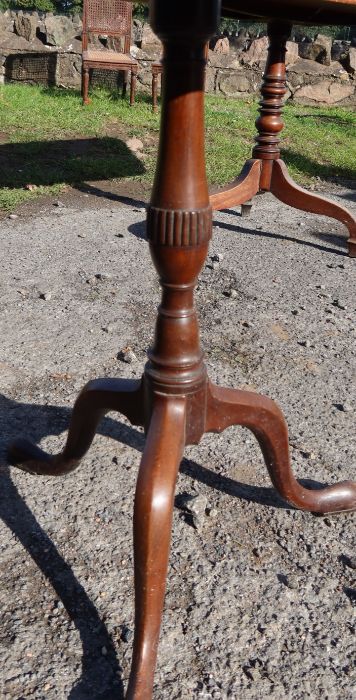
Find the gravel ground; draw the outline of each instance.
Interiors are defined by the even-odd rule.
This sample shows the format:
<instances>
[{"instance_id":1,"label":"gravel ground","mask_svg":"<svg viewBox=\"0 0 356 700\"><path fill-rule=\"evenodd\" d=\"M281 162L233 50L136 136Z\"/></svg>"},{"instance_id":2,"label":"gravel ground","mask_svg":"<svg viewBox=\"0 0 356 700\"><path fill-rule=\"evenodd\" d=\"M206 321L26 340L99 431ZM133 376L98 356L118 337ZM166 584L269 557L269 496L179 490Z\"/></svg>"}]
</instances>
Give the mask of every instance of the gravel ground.
<instances>
[{"instance_id":1,"label":"gravel ground","mask_svg":"<svg viewBox=\"0 0 356 700\"><path fill-rule=\"evenodd\" d=\"M321 518L288 508L273 491L255 439L246 429L230 428L222 435L206 435L199 446L187 448L178 481L167 592L154 695L155 700L202 698L350 700L355 697L355 517L351 514ZM58 479L29 476L1 463L0 534L1 677L0 696L2 700L109 700L122 698L129 674L133 624L132 504L137 470L144 442L142 433L116 414L107 415L86 458L75 473ZM258 198L250 218L240 218L238 210L216 214L209 260L200 277L197 298L202 330L202 341L211 378L222 385L247 388L272 396L283 408L289 427L293 466L297 476L314 485L355 477L356 294L355 283L356 261L345 256L345 242L335 234L344 228L333 220L293 211L267 195ZM144 203L130 206L115 198L105 199L79 193L56 206L51 202L20 210L18 218L3 220L1 228L1 434L3 447L19 433L32 438L52 452L61 449L74 399L86 380L99 376L140 377L151 340L159 289L144 235ZM333 187L333 197L355 209L355 191ZM118 359L128 346L134 353L131 364Z\"/></svg>"}]
</instances>

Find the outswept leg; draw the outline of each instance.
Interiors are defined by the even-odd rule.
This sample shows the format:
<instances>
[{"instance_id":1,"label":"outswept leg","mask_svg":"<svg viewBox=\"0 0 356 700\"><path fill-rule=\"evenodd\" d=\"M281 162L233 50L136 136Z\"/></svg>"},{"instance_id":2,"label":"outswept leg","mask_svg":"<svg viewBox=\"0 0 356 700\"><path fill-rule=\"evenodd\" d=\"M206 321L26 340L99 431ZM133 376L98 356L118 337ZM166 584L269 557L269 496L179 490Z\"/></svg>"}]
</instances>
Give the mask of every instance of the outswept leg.
<instances>
[{"instance_id":1,"label":"outswept leg","mask_svg":"<svg viewBox=\"0 0 356 700\"><path fill-rule=\"evenodd\" d=\"M135 631L132 666L126 700L151 700L152 694L153 682L165 590L170 544L175 485L185 443L186 404L184 398L156 394L154 398L154 407L137 483L134 514L135 593Z\"/></svg>"},{"instance_id":2,"label":"outswept leg","mask_svg":"<svg viewBox=\"0 0 356 700\"><path fill-rule=\"evenodd\" d=\"M244 204L254 196L259 191L260 187L261 161L256 159L249 159L245 164L239 176L234 181L230 183L224 188L210 195L209 199L213 210L219 210L232 207L240 204Z\"/></svg>"},{"instance_id":3,"label":"outswept leg","mask_svg":"<svg viewBox=\"0 0 356 700\"><path fill-rule=\"evenodd\" d=\"M273 484L281 496L287 501L298 508L320 514L356 510L356 482L347 481L317 490L305 489L295 478L291 468L289 452L287 424L281 411L275 402L268 398L251 392L222 388L210 385L208 400L206 432L221 432L226 428L232 425L241 425L250 429L256 437L262 450L267 468Z\"/></svg>"},{"instance_id":4,"label":"outswept leg","mask_svg":"<svg viewBox=\"0 0 356 700\"><path fill-rule=\"evenodd\" d=\"M98 425L102 417L110 410L114 410L123 414L135 425L144 425L142 386L141 380L121 380L104 378L90 381L79 394L73 409L66 445L60 454L53 456L49 455L37 446L24 439L19 439L10 446L8 452L8 458L10 463L25 471L37 474L60 475L73 471L77 466L91 445Z\"/></svg>"},{"instance_id":5,"label":"outswept leg","mask_svg":"<svg viewBox=\"0 0 356 700\"><path fill-rule=\"evenodd\" d=\"M297 209L312 213L319 214L333 218L343 223L347 228L349 232L348 244L350 257L356 257L356 219L349 210L334 202L321 196L310 192L302 188L295 183L289 175L286 165L282 160L279 159L274 161L273 166L270 190L280 201Z\"/></svg>"}]
</instances>

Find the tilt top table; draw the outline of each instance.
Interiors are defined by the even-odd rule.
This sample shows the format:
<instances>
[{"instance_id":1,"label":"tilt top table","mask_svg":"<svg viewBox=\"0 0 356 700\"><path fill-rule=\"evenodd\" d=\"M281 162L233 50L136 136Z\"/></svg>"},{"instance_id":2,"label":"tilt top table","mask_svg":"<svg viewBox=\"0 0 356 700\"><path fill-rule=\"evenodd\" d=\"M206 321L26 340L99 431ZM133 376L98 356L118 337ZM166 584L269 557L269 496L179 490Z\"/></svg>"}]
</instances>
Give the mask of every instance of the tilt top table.
<instances>
[{"instance_id":1,"label":"tilt top table","mask_svg":"<svg viewBox=\"0 0 356 700\"><path fill-rule=\"evenodd\" d=\"M99 421L107 411L116 410L125 415L133 424L146 426L146 442L137 481L134 512L135 602L135 631L132 666L127 693L128 700L151 700L165 590L176 479L185 445L198 443L205 432L221 432L230 425L244 425L254 433L260 445L273 484L282 497L295 507L319 513L350 511L356 507L356 483L349 481L312 491L300 485L292 473L289 454L287 425L280 409L271 399L250 392L217 387L209 382L200 346L198 322L194 302L194 290L197 278L206 258L212 230L212 213L205 174L203 117L204 106L205 44L217 32L220 8L218 0L151 0L151 25L164 44L163 103L159 150L155 180L147 217L147 233L151 254L162 285L162 301L158 310L155 339L141 380L100 379L89 382L78 396L73 412L66 444L62 453L52 457L27 441L20 440L9 449L10 461L26 471L36 474L60 475L75 469L91 444ZM323 2L324 7L335 5L352 8L353 3ZM230 1L230 8L241 7L241 3ZM311 7L317 3L299 3Z\"/></svg>"}]
</instances>

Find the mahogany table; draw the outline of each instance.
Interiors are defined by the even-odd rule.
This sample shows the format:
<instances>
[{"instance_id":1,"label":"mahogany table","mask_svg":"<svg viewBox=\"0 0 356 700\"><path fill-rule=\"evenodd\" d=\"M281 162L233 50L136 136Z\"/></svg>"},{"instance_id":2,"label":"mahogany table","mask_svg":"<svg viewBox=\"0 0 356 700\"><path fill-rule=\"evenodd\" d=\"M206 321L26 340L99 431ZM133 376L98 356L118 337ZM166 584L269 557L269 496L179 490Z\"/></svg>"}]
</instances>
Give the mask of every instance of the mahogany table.
<instances>
[{"instance_id":1,"label":"mahogany table","mask_svg":"<svg viewBox=\"0 0 356 700\"><path fill-rule=\"evenodd\" d=\"M289 176L286 166L280 156L279 135L284 126L281 116L283 103L286 92L286 44L291 32L293 21L301 20L305 23L324 24L356 24L356 0L325 0L321 3L314 0L293 0L287 3L280 0L265 2L254 0L245 3L241 0L226 0L223 4L229 15L260 17L266 18L266 5L268 9L268 26L269 48L262 89L262 98L260 102L260 116L256 122L258 133L251 159L247 161L239 177L223 189L211 195L210 200L212 207L217 210L242 205L242 213L247 213L252 197L258 193L270 191L281 201L298 209L331 217L343 223L349 231L348 248L350 257L356 257L356 218L345 208L324 197L310 192L298 186Z\"/></svg>"},{"instance_id":2,"label":"mahogany table","mask_svg":"<svg viewBox=\"0 0 356 700\"><path fill-rule=\"evenodd\" d=\"M219 2L213 0L151 0L151 25L164 43L163 107L157 170L147 217L147 231L152 257L160 278L163 299L158 310L155 339L141 380L100 379L89 382L78 396L72 415L67 441L62 453L53 457L26 441L18 441L9 449L10 461L24 470L37 474L61 475L75 469L91 444L99 421L108 410L116 410L127 416L132 423L146 427L146 443L137 480L134 515L135 596L135 633L132 665L127 695L128 700L147 700L151 698L166 580L176 479L185 445L198 443L205 432L220 432L232 425L246 426L253 432L259 443L273 484L282 497L295 507L320 513L347 511L356 508L356 482L345 482L314 491L301 486L292 473L289 455L287 426L281 410L271 399L250 392L218 387L209 382L200 346L198 324L194 301L196 279L205 261L212 229L212 212L209 200L205 170L203 117L204 95L205 44L216 32L219 19ZM349 7L351 18L354 2L287 2L298 20L300 7L310 8L310 20L317 5L324 14L317 17L328 19L328 6L338 5L343 11ZM285 4L269 1L271 11L282 9ZM243 3L230 1L226 5L230 10L241 7ZM265 5L249 0L249 6Z\"/></svg>"}]
</instances>

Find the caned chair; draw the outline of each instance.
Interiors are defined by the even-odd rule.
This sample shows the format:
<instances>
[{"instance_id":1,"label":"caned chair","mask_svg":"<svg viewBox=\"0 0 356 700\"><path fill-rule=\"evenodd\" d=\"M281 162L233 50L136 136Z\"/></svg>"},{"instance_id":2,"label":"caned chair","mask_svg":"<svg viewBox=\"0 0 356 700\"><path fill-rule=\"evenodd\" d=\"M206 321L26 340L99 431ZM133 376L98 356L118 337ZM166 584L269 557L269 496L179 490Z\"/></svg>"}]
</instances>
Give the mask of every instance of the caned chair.
<instances>
[{"instance_id":1,"label":"caned chair","mask_svg":"<svg viewBox=\"0 0 356 700\"><path fill-rule=\"evenodd\" d=\"M120 0L84 0L83 5L82 63L82 90L83 104L88 104L89 74L90 69L124 71L122 95L125 96L127 85L128 73L131 72L130 105L134 103L135 95L136 79L138 64L130 55L130 49L132 18L132 3ZM109 49L91 45L92 36L106 36L111 38ZM116 49L118 43L120 48Z\"/></svg>"}]
</instances>

